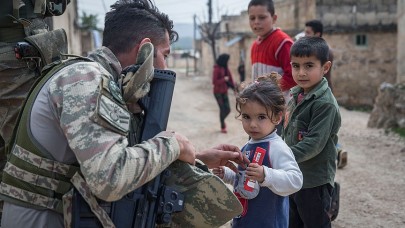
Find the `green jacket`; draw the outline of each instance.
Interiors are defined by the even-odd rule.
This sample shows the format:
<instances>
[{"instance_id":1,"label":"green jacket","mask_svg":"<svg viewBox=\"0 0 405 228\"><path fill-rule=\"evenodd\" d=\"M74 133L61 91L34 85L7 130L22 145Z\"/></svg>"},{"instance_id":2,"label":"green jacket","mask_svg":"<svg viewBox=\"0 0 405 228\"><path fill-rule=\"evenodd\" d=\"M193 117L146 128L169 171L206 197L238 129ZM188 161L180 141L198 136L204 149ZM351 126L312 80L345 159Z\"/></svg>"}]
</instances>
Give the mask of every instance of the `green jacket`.
<instances>
[{"instance_id":1,"label":"green jacket","mask_svg":"<svg viewBox=\"0 0 405 228\"><path fill-rule=\"evenodd\" d=\"M291 148L304 177L303 184L303 188L310 188L329 183L333 186L336 169L336 159L337 155L336 146L338 139L337 133L341 125L341 117L339 111L339 106L328 85L327 81L324 77L321 82L309 93L305 97L298 105L297 102L298 95L304 90L297 86L291 89L292 98L288 104L284 127L283 137L285 141Z\"/></svg>"}]
</instances>

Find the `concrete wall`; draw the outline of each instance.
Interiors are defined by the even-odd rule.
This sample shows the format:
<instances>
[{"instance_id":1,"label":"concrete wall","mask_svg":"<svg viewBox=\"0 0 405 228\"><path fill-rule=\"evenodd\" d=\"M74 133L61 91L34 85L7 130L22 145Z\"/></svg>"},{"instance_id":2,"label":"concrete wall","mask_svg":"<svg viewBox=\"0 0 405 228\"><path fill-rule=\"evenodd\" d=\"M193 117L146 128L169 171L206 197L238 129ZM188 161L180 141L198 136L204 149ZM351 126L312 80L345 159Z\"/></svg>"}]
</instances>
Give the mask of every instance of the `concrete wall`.
<instances>
[{"instance_id":1,"label":"concrete wall","mask_svg":"<svg viewBox=\"0 0 405 228\"><path fill-rule=\"evenodd\" d=\"M316 18L316 0L275 0L275 13L278 17L275 25L280 28L287 32L290 32L295 35L295 34L304 29L304 25L306 21L312 19Z\"/></svg>"},{"instance_id":2,"label":"concrete wall","mask_svg":"<svg viewBox=\"0 0 405 228\"><path fill-rule=\"evenodd\" d=\"M396 24L397 18L396 14L397 4L397 0L344 0L340 1L330 0L316 0L316 12L317 18L321 19L325 26L343 27L343 28L347 27L366 26L368 25L373 26L377 25L381 26L393 24Z\"/></svg>"},{"instance_id":3,"label":"concrete wall","mask_svg":"<svg viewBox=\"0 0 405 228\"><path fill-rule=\"evenodd\" d=\"M66 32L68 41L68 50L70 54L75 54L80 55L82 54L81 41L81 32L78 27L77 24L78 17L77 12L77 1L70 1L65 12L60 16L58 16L52 17L53 23L53 29L63 28Z\"/></svg>"}]
</instances>

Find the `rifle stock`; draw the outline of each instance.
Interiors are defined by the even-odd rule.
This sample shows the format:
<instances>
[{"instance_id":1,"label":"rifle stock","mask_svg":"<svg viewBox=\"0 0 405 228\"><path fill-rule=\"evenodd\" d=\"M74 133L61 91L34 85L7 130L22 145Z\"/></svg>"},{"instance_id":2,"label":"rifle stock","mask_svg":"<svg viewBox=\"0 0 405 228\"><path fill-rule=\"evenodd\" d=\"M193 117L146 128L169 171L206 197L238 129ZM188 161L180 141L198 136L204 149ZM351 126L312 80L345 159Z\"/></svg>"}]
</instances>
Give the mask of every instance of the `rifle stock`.
<instances>
[{"instance_id":1,"label":"rifle stock","mask_svg":"<svg viewBox=\"0 0 405 228\"><path fill-rule=\"evenodd\" d=\"M139 228L144 228L155 227L156 224L169 224L171 220L171 213L177 212L183 209L184 196L176 190L162 184L167 176L171 175L169 171L165 170L152 180L141 187L128 194L119 201L111 202L105 202L99 199L99 204L108 214L117 228L126 228L130 227ZM145 111L145 117L142 128L141 141L147 140L153 137L162 131L166 130L174 87L176 76L175 72L167 70L155 70L149 93L138 102ZM101 226L97 218L91 211L88 205L76 190L73 197L73 221L72 223L73 227L82 227L97 228ZM136 144L136 140L133 131L129 135L129 143L131 146Z\"/></svg>"}]
</instances>

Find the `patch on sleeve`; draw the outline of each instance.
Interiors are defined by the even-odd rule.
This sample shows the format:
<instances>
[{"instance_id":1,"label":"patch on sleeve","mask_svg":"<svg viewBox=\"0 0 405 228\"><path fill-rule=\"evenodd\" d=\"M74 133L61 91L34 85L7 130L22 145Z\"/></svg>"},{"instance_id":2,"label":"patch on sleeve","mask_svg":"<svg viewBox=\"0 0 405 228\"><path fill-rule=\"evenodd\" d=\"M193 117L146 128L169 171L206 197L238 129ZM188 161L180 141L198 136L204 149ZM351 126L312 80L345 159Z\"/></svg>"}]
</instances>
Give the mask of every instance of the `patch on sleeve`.
<instances>
[{"instance_id":1,"label":"patch on sleeve","mask_svg":"<svg viewBox=\"0 0 405 228\"><path fill-rule=\"evenodd\" d=\"M99 98L98 104L98 108L97 114L109 125L105 126L106 125L102 123L101 124L106 127L112 130L117 131L117 130L121 133L127 134L128 130L129 132L131 114L124 108L119 105L105 95L101 95Z\"/></svg>"},{"instance_id":2,"label":"patch on sleeve","mask_svg":"<svg viewBox=\"0 0 405 228\"><path fill-rule=\"evenodd\" d=\"M121 90L120 90L115 82L111 80L108 80L108 87L112 96L113 96L113 98L122 104L125 105L125 103L121 94Z\"/></svg>"}]
</instances>

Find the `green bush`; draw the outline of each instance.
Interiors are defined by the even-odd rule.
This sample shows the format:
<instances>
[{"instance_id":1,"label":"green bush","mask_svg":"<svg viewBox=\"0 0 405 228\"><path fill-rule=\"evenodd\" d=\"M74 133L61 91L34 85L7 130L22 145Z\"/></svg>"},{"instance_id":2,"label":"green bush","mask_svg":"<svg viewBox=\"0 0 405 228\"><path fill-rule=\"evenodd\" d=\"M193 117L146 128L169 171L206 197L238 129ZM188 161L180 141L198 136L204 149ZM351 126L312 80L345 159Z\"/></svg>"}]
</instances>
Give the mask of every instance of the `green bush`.
<instances>
[{"instance_id":1,"label":"green bush","mask_svg":"<svg viewBox=\"0 0 405 228\"><path fill-rule=\"evenodd\" d=\"M402 137L405 138L405 128L401 128L397 127L399 128L393 128L392 131L398 134Z\"/></svg>"}]
</instances>

